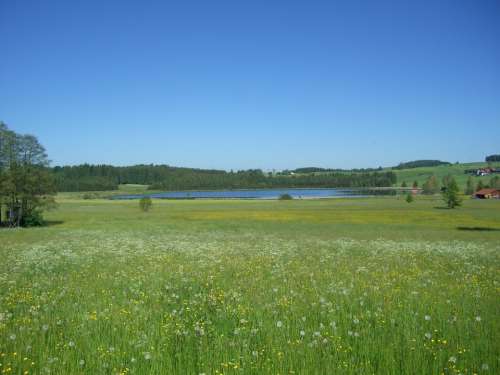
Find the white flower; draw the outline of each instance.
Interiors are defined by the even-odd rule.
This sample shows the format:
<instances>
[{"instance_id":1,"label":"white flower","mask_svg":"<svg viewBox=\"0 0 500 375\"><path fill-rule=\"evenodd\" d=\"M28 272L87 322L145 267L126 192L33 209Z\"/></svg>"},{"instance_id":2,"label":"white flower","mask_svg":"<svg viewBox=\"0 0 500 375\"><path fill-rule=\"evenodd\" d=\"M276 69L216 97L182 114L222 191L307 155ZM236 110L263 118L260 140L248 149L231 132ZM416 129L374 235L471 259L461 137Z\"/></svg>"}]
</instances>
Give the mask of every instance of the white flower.
<instances>
[{"instance_id":1,"label":"white flower","mask_svg":"<svg viewBox=\"0 0 500 375\"><path fill-rule=\"evenodd\" d=\"M456 363L457 359L455 356L451 356L449 359L449 362L454 363Z\"/></svg>"},{"instance_id":2,"label":"white flower","mask_svg":"<svg viewBox=\"0 0 500 375\"><path fill-rule=\"evenodd\" d=\"M43 332L44 331L47 331L49 328L50 327L46 324L45 323L42 327Z\"/></svg>"},{"instance_id":3,"label":"white flower","mask_svg":"<svg viewBox=\"0 0 500 375\"><path fill-rule=\"evenodd\" d=\"M14 334L12 334L9 336L10 340L15 340L16 339L16 335Z\"/></svg>"},{"instance_id":4,"label":"white flower","mask_svg":"<svg viewBox=\"0 0 500 375\"><path fill-rule=\"evenodd\" d=\"M431 320L431 316L429 315L425 315L424 318L426 321L430 321Z\"/></svg>"},{"instance_id":5,"label":"white flower","mask_svg":"<svg viewBox=\"0 0 500 375\"><path fill-rule=\"evenodd\" d=\"M276 326L279 328L281 328L283 325L282 321L277 321Z\"/></svg>"},{"instance_id":6,"label":"white flower","mask_svg":"<svg viewBox=\"0 0 500 375\"><path fill-rule=\"evenodd\" d=\"M85 361L82 359L80 360L78 361L80 362L78 362L80 366L84 366L85 365Z\"/></svg>"},{"instance_id":7,"label":"white flower","mask_svg":"<svg viewBox=\"0 0 500 375\"><path fill-rule=\"evenodd\" d=\"M150 360L152 358L151 353L147 352L145 352L144 355L145 360Z\"/></svg>"},{"instance_id":8,"label":"white flower","mask_svg":"<svg viewBox=\"0 0 500 375\"><path fill-rule=\"evenodd\" d=\"M480 316L476 316L475 319L478 323L479 322L481 321L481 317Z\"/></svg>"},{"instance_id":9,"label":"white flower","mask_svg":"<svg viewBox=\"0 0 500 375\"><path fill-rule=\"evenodd\" d=\"M358 323L359 325L359 319L355 318L354 320L353 318L353 323L357 325Z\"/></svg>"},{"instance_id":10,"label":"white flower","mask_svg":"<svg viewBox=\"0 0 500 375\"><path fill-rule=\"evenodd\" d=\"M431 339L432 338L432 334L428 332L426 334L425 332L425 336L427 339Z\"/></svg>"},{"instance_id":11,"label":"white flower","mask_svg":"<svg viewBox=\"0 0 500 375\"><path fill-rule=\"evenodd\" d=\"M75 343L73 341L69 341L68 345L70 346L68 347L75 347Z\"/></svg>"},{"instance_id":12,"label":"white flower","mask_svg":"<svg viewBox=\"0 0 500 375\"><path fill-rule=\"evenodd\" d=\"M300 332L300 336L304 337L306 333L304 330L301 330Z\"/></svg>"}]
</instances>

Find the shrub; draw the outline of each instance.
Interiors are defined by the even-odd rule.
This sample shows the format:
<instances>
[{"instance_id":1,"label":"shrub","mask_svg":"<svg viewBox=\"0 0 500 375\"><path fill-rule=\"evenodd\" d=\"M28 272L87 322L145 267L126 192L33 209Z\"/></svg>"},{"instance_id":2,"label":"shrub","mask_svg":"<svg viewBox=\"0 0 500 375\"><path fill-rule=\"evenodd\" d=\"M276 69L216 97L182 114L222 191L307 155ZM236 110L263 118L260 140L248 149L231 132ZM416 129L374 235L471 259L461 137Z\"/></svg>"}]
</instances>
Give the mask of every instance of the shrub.
<instances>
[{"instance_id":1,"label":"shrub","mask_svg":"<svg viewBox=\"0 0 500 375\"><path fill-rule=\"evenodd\" d=\"M152 201L150 197L149 196L145 196L141 198L139 202L139 205L142 211L146 212L149 211L152 206Z\"/></svg>"},{"instance_id":2,"label":"shrub","mask_svg":"<svg viewBox=\"0 0 500 375\"><path fill-rule=\"evenodd\" d=\"M43 217L42 212L42 211L38 209L33 209L35 210L32 210L27 214L23 217L21 225L25 227L29 227L42 226L46 223Z\"/></svg>"},{"instance_id":3,"label":"shrub","mask_svg":"<svg viewBox=\"0 0 500 375\"><path fill-rule=\"evenodd\" d=\"M279 200L292 200L293 198L290 194L286 193L285 194L281 194L279 197Z\"/></svg>"}]
</instances>

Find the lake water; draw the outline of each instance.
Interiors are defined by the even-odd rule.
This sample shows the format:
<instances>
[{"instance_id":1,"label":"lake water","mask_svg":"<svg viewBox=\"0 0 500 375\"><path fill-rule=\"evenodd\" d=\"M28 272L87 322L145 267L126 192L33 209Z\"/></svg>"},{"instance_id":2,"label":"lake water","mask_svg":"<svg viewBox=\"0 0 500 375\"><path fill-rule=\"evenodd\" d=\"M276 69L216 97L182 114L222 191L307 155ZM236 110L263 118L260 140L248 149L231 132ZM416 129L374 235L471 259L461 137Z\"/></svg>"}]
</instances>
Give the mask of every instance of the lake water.
<instances>
[{"instance_id":1,"label":"lake water","mask_svg":"<svg viewBox=\"0 0 500 375\"><path fill-rule=\"evenodd\" d=\"M207 191L174 191L146 194L152 198L169 199L277 199L283 194L289 194L295 199L318 198L365 197L379 195L396 195L397 189L368 189L364 188L356 189L339 188L321 189L305 189L252 189ZM111 199L139 199L146 195L140 194L125 194L111 197Z\"/></svg>"}]
</instances>

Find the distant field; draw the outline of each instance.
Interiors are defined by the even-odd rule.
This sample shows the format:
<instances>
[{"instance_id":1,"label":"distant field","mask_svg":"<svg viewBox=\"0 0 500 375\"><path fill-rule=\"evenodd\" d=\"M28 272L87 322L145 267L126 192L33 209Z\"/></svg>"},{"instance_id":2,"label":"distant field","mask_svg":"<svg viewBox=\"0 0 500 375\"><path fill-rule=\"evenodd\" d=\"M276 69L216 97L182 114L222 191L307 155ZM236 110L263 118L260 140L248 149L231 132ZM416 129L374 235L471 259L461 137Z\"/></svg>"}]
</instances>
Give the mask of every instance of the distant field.
<instances>
[{"instance_id":1,"label":"distant field","mask_svg":"<svg viewBox=\"0 0 500 375\"><path fill-rule=\"evenodd\" d=\"M0 231L0 373L5 374L368 374L500 374L500 295L500 200L466 200L461 209L447 210L438 198L418 197L412 205L396 198L271 201L154 201L151 213L140 213L137 201L82 200L75 193L59 195L59 209L48 214L49 227Z\"/></svg>"},{"instance_id":2,"label":"distant field","mask_svg":"<svg viewBox=\"0 0 500 375\"><path fill-rule=\"evenodd\" d=\"M420 187L427 179L427 178L433 174L441 181L445 176L450 175L454 177L461 188L464 189L469 175L465 174L465 171L469 169L476 169L488 166L488 163L467 163L465 164L456 164L431 167L427 167L399 170L393 170L397 176L397 185L400 185L405 180L410 186L414 181L418 181ZM488 176L478 177L473 177L476 185L480 180L485 184L489 183L492 175ZM491 163L491 165L497 168L500 168L500 163Z\"/></svg>"}]
</instances>

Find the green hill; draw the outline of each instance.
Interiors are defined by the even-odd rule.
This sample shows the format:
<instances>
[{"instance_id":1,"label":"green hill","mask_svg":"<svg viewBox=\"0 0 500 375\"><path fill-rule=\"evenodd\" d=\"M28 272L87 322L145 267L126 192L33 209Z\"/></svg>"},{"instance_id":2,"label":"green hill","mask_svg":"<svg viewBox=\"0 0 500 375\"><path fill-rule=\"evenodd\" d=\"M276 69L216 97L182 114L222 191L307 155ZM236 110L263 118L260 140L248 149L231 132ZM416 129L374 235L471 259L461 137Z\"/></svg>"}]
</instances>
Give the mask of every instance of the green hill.
<instances>
[{"instance_id":1,"label":"green hill","mask_svg":"<svg viewBox=\"0 0 500 375\"><path fill-rule=\"evenodd\" d=\"M423 167L407 169L393 169L389 168L386 170L391 170L397 175L397 181L396 185L399 187L404 180L410 187L413 181L417 181L420 187L425 182L427 178L434 173L440 182L444 176L452 175L462 189L465 187L469 175L465 173L466 170L482 168L488 166L488 163L482 162L477 163L466 163L445 165L441 165L430 167ZM490 176L473 177L476 184L481 180L484 184L488 184L493 175L488 175ZM500 162L490 163L491 167L500 168Z\"/></svg>"}]
</instances>

